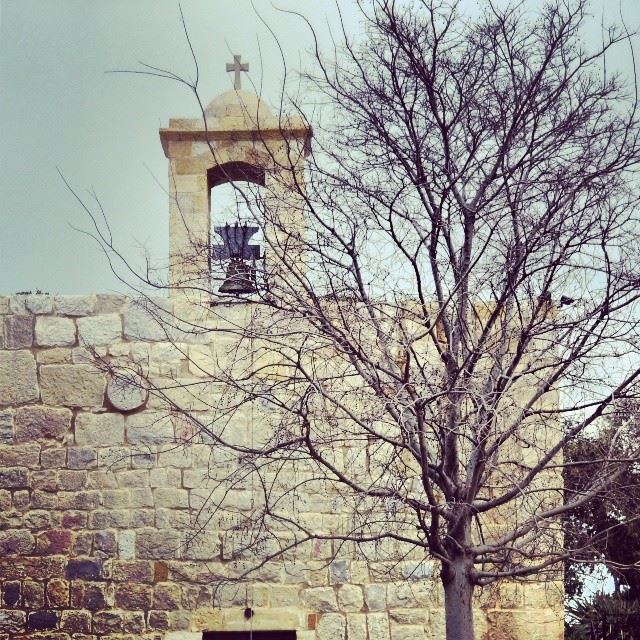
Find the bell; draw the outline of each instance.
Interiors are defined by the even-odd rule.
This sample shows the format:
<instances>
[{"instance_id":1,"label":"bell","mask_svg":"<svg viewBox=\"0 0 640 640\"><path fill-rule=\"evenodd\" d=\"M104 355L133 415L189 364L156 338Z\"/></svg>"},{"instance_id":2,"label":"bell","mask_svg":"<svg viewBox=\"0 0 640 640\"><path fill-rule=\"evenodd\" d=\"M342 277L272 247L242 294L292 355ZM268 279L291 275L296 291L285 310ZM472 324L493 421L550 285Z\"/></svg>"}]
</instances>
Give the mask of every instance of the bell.
<instances>
[{"instance_id":1,"label":"bell","mask_svg":"<svg viewBox=\"0 0 640 640\"><path fill-rule=\"evenodd\" d=\"M256 292L255 279L255 271L245 262L238 258L230 258L228 265L225 279L219 290L220 293L234 295L243 294L247 294Z\"/></svg>"}]
</instances>

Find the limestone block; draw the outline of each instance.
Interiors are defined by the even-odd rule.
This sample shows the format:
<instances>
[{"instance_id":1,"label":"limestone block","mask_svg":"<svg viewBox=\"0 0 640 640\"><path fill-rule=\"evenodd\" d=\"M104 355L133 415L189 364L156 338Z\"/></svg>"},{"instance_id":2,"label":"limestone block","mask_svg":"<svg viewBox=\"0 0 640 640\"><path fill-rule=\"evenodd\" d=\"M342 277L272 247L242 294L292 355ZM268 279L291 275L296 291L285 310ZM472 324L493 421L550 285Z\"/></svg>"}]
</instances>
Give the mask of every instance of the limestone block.
<instances>
[{"instance_id":1,"label":"limestone block","mask_svg":"<svg viewBox=\"0 0 640 640\"><path fill-rule=\"evenodd\" d=\"M71 447L67 449L67 466L71 469L87 469L97 466L97 454L95 449L87 447Z\"/></svg>"},{"instance_id":2,"label":"limestone block","mask_svg":"<svg viewBox=\"0 0 640 640\"><path fill-rule=\"evenodd\" d=\"M162 559L172 559L178 557L181 549L181 537L180 532L167 529L160 530L152 529L141 529L136 532L136 558L157 560Z\"/></svg>"},{"instance_id":3,"label":"limestone block","mask_svg":"<svg viewBox=\"0 0 640 640\"><path fill-rule=\"evenodd\" d=\"M311 610L317 612L326 612L337 611L338 607L337 606L336 595L334 589L330 587L318 587L316 588L306 589L303 594L303 601L306 607Z\"/></svg>"},{"instance_id":4,"label":"limestone block","mask_svg":"<svg viewBox=\"0 0 640 640\"><path fill-rule=\"evenodd\" d=\"M124 488L143 488L149 486L149 472L145 469L137 469L131 470L118 471L117 476L118 486Z\"/></svg>"},{"instance_id":5,"label":"limestone block","mask_svg":"<svg viewBox=\"0 0 640 640\"><path fill-rule=\"evenodd\" d=\"M16 314L27 314L26 301L26 295L15 295L11 297L9 303L9 312Z\"/></svg>"},{"instance_id":6,"label":"limestone block","mask_svg":"<svg viewBox=\"0 0 640 640\"><path fill-rule=\"evenodd\" d=\"M0 610L0 632L5 633L18 633L24 630L26 619L26 612L17 610L4 610Z\"/></svg>"},{"instance_id":7,"label":"limestone block","mask_svg":"<svg viewBox=\"0 0 640 640\"><path fill-rule=\"evenodd\" d=\"M36 352L36 359L38 364L64 364L72 362L72 348L57 347Z\"/></svg>"},{"instance_id":8,"label":"limestone block","mask_svg":"<svg viewBox=\"0 0 640 640\"><path fill-rule=\"evenodd\" d=\"M132 452L130 448L125 446L112 446L98 449L98 454L97 463L99 467L106 467L109 472L112 472L116 470L128 468L130 464L132 456Z\"/></svg>"},{"instance_id":9,"label":"limestone block","mask_svg":"<svg viewBox=\"0 0 640 640\"><path fill-rule=\"evenodd\" d=\"M300 588L296 585L273 585L271 588L271 606L282 607L282 606L291 607L300 606Z\"/></svg>"},{"instance_id":10,"label":"limestone block","mask_svg":"<svg viewBox=\"0 0 640 640\"><path fill-rule=\"evenodd\" d=\"M105 386L104 375L91 365L76 364L78 365L41 365L40 370L40 378L42 390L42 399L45 404L70 406L71 407L91 407L102 406Z\"/></svg>"},{"instance_id":11,"label":"limestone block","mask_svg":"<svg viewBox=\"0 0 640 640\"><path fill-rule=\"evenodd\" d=\"M16 412L15 419L15 437L17 442L25 442L46 439L62 440L71 427L71 412L67 409L50 407L39 405L20 407Z\"/></svg>"},{"instance_id":12,"label":"limestone block","mask_svg":"<svg viewBox=\"0 0 640 640\"><path fill-rule=\"evenodd\" d=\"M173 423L170 416L162 412L147 411L132 415L127 416L125 425L127 440L130 444L146 447L165 445L174 441L174 434Z\"/></svg>"},{"instance_id":13,"label":"limestone block","mask_svg":"<svg viewBox=\"0 0 640 640\"><path fill-rule=\"evenodd\" d=\"M123 530L118 533L118 554L120 558L124 560L133 559L135 556L135 552L136 534L134 530Z\"/></svg>"},{"instance_id":14,"label":"limestone block","mask_svg":"<svg viewBox=\"0 0 640 640\"><path fill-rule=\"evenodd\" d=\"M128 342L119 342L114 344L109 345L108 350L109 355L117 357L123 357L129 355L130 345Z\"/></svg>"},{"instance_id":15,"label":"limestone block","mask_svg":"<svg viewBox=\"0 0 640 640\"><path fill-rule=\"evenodd\" d=\"M346 560L334 560L329 566L330 584L343 584L349 581L349 568Z\"/></svg>"},{"instance_id":16,"label":"limestone block","mask_svg":"<svg viewBox=\"0 0 640 640\"><path fill-rule=\"evenodd\" d=\"M85 316L93 313L98 298L94 295L62 295L53 297L56 311L59 315L72 316Z\"/></svg>"},{"instance_id":17,"label":"limestone block","mask_svg":"<svg viewBox=\"0 0 640 640\"><path fill-rule=\"evenodd\" d=\"M78 326L78 336L80 344L89 345L108 345L121 339L122 335L122 322L119 314L108 314L102 315L79 318L77 322Z\"/></svg>"},{"instance_id":18,"label":"limestone block","mask_svg":"<svg viewBox=\"0 0 640 640\"><path fill-rule=\"evenodd\" d=\"M148 392L141 377L127 373L123 373L123 375L112 377L108 380L107 387L107 397L109 401L114 407L120 411L127 412L135 410L141 407L146 403L148 396Z\"/></svg>"},{"instance_id":19,"label":"limestone block","mask_svg":"<svg viewBox=\"0 0 640 640\"><path fill-rule=\"evenodd\" d=\"M389 612L390 618L392 621L402 625L415 625L424 626L427 620L427 610L423 609L394 609Z\"/></svg>"},{"instance_id":20,"label":"limestone block","mask_svg":"<svg viewBox=\"0 0 640 640\"><path fill-rule=\"evenodd\" d=\"M23 404L37 400L39 396L35 360L32 354L26 351L0 351L0 405Z\"/></svg>"},{"instance_id":21,"label":"limestone block","mask_svg":"<svg viewBox=\"0 0 640 640\"><path fill-rule=\"evenodd\" d=\"M346 636L346 628L344 616L340 614L330 613L322 615L317 627L317 636L318 640L345 640ZM377 640L372 636L370 636L371 640Z\"/></svg>"},{"instance_id":22,"label":"limestone block","mask_svg":"<svg viewBox=\"0 0 640 640\"><path fill-rule=\"evenodd\" d=\"M25 306L27 311L33 314L47 314L52 312L53 308L53 298L48 295L43 295L38 294L34 295L28 295L25 299Z\"/></svg>"},{"instance_id":23,"label":"limestone block","mask_svg":"<svg viewBox=\"0 0 640 640\"><path fill-rule=\"evenodd\" d=\"M150 358L149 365L151 375L170 376L179 376L181 361L186 358L186 348L184 345L174 344L167 342L163 342L150 345Z\"/></svg>"},{"instance_id":24,"label":"limestone block","mask_svg":"<svg viewBox=\"0 0 640 640\"><path fill-rule=\"evenodd\" d=\"M30 532L24 529L16 530L11 529L0 531L0 557L11 555L28 555L35 549L35 539Z\"/></svg>"},{"instance_id":25,"label":"limestone block","mask_svg":"<svg viewBox=\"0 0 640 640\"><path fill-rule=\"evenodd\" d=\"M185 546L183 553L183 557L187 559L198 560L214 560L220 558L220 553L221 543L217 532L205 531L194 538L189 540Z\"/></svg>"},{"instance_id":26,"label":"limestone block","mask_svg":"<svg viewBox=\"0 0 640 640\"><path fill-rule=\"evenodd\" d=\"M347 617L347 636L348 640L367 640L366 616L363 614L349 614ZM416 640L421 637L417 635Z\"/></svg>"},{"instance_id":27,"label":"limestone block","mask_svg":"<svg viewBox=\"0 0 640 640\"><path fill-rule=\"evenodd\" d=\"M373 613L367 614L367 624L369 640L389 640L390 634L389 625L389 621L386 613Z\"/></svg>"},{"instance_id":28,"label":"limestone block","mask_svg":"<svg viewBox=\"0 0 640 640\"><path fill-rule=\"evenodd\" d=\"M391 624L390 630L391 632L391 640L415 640L416 638L420 638L424 636L424 628L423 626Z\"/></svg>"},{"instance_id":29,"label":"limestone block","mask_svg":"<svg viewBox=\"0 0 640 640\"><path fill-rule=\"evenodd\" d=\"M32 315L10 315L5 317L4 322L4 340L6 348L11 349L15 349L28 348L32 346L33 342L34 320Z\"/></svg>"},{"instance_id":30,"label":"limestone block","mask_svg":"<svg viewBox=\"0 0 640 640\"><path fill-rule=\"evenodd\" d=\"M81 445L89 445L97 447L119 445L125 443L124 432L124 416L114 413L102 413L98 414L90 413L81 413L76 416L75 423L75 436L76 444Z\"/></svg>"},{"instance_id":31,"label":"limestone block","mask_svg":"<svg viewBox=\"0 0 640 640\"><path fill-rule=\"evenodd\" d=\"M153 493L150 488L144 487L136 488L134 487L129 490L130 501L133 508L153 507L154 505Z\"/></svg>"},{"instance_id":32,"label":"limestone block","mask_svg":"<svg viewBox=\"0 0 640 640\"><path fill-rule=\"evenodd\" d=\"M157 507L165 507L169 509L189 509L189 492L185 489L176 489L173 487L167 487L163 488L154 489L153 496Z\"/></svg>"},{"instance_id":33,"label":"limestone block","mask_svg":"<svg viewBox=\"0 0 640 640\"><path fill-rule=\"evenodd\" d=\"M160 451L158 455L158 464L162 467L166 467L187 468L192 466L192 457L190 447L187 445L175 445L170 448Z\"/></svg>"},{"instance_id":34,"label":"limestone block","mask_svg":"<svg viewBox=\"0 0 640 640\"><path fill-rule=\"evenodd\" d=\"M191 345L188 352L189 360L189 370L192 375L197 376L210 376L216 374L217 368L216 359L210 345Z\"/></svg>"},{"instance_id":35,"label":"limestone block","mask_svg":"<svg viewBox=\"0 0 640 640\"><path fill-rule=\"evenodd\" d=\"M143 300L134 300L128 303L124 309L123 315L124 319L124 334L127 339L154 342L167 341L173 330L171 325L176 323L171 312L172 307L169 301L165 299L154 299L149 301Z\"/></svg>"},{"instance_id":36,"label":"limestone block","mask_svg":"<svg viewBox=\"0 0 640 640\"><path fill-rule=\"evenodd\" d=\"M13 412L10 410L0 410L0 444L5 444L13 442Z\"/></svg>"},{"instance_id":37,"label":"limestone block","mask_svg":"<svg viewBox=\"0 0 640 640\"><path fill-rule=\"evenodd\" d=\"M126 296L117 294L98 294L96 306L94 312L97 314L120 312L129 299Z\"/></svg>"},{"instance_id":38,"label":"limestone block","mask_svg":"<svg viewBox=\"0 0 640 640\"><path fill-rule=\"evenodd\" d=\"M345 584L338 590L338 601L340 610L344 611L355 612L359 611L363 608L364 602L363 595L361 587L355 585Z\"/></svg>"},{"instance_id":39,"label":"limestone block","mask_svg":"<svg viewBox=\"0 0 640 640\"><path fill-rule=\"evenodd\" d=\"M435 564L433 560L423 560L419 561L408 561L402 563L402 576L409 580L423 580L432 578L434 574Z\"/></svg>"}]
</instances>

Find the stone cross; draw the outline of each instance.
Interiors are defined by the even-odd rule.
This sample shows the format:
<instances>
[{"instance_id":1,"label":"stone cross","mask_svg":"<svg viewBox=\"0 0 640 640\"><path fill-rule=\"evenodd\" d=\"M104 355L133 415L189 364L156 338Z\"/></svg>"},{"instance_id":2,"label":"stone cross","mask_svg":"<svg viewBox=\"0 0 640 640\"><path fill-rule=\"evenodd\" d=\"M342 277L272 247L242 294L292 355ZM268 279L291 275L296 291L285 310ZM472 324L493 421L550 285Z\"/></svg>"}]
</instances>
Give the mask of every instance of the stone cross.
<instances>
[{"instance_id":1,"label":"stone cross","mask_svg":"<svg viewBox=\"0 0 640 640\"><path fill-rule=\"evenodd\" d=\"M241 90L241 71L249 72L249 63L241 63L241 55L234 55L234 63L226 63L226 71L229 72L233 71L235 75L234 76L234 90Z\"/></svg>"}]
</instances>

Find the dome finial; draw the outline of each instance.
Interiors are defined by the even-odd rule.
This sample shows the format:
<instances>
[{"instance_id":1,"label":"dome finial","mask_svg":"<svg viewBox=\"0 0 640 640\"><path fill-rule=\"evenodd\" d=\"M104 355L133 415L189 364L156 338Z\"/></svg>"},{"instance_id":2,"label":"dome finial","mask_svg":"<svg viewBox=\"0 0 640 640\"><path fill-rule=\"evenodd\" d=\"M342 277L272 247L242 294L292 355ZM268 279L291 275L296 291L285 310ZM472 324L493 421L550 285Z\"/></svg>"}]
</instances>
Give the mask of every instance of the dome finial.
<instances>
[{"instance_id":1,"label":"dome finial","mask_svg":"<svg viewBox=\"0 0 640 640\"><path fill-rule=\"evenodd\" d=\"M226 72L234 72L234 89L239 90L241 89L241 71L249 72L249 63L241 63L241 55L234 55L234 63L226 63Z\"/></svg>"}]
</instances>

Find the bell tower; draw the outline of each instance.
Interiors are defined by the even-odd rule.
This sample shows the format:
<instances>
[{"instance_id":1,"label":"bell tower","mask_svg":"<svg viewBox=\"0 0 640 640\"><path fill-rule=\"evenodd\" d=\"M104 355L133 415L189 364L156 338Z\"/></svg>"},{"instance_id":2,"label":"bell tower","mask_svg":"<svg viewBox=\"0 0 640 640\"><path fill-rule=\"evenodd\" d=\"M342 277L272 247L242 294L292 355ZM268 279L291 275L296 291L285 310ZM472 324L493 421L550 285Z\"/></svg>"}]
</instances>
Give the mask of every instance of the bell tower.
<instances>
[{"instance_id":1,"label":"bell tower","mask_svg":"<svg viewBox=\"0 0 640 640\"><path fill-rule=\"evenodd\" d=\"M250 293L255 284L251 280L255 271L250 264L258 258L276 262L283 235L301 230L302 192L304 159L310 151L311 128L301 117L274 115L258 96L241 88L241 71L248 71L248 65L241 63L240 56L234 56L234 63L227 65L227 71L235 72L234 89L215 97L204 109L201 118L171 118L168 127L160 129L160 137L165 155L169 161L169 284L171 297L186 295L193 300L205 301L225 296ZM216 215L215 198L212 207L211 192L216 186L235 181L247 182L264 187L266 215L261 219L238 224L238 220L226 220ZM221 261L228 275L222 286L212 281L212 260ZM263 248L250 243L252 235L259 230L263 232Z\"/></svg>"}]
</instances>

